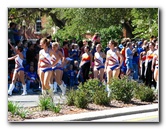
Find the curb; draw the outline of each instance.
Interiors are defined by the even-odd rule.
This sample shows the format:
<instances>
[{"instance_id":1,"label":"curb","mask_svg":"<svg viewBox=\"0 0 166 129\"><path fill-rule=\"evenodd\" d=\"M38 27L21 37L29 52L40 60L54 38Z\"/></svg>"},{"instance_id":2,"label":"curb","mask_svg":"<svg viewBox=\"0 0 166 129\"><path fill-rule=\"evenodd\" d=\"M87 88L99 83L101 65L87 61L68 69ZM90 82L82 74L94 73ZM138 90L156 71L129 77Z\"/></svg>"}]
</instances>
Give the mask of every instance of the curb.
<instances>
[{"instance_id":1,"label":"curb","mask_svg":"<svg viewBox=\"0 0 166 129\"><path fill-rule=\"evenodd\" d=\"M152 105L136 106L132 107L128 107L116 109L107 110L99 111L90 112L75 114L67 115L52 117L43 118L35 119L25 120L25 122L71 122L71 121L75 122L79 122L83 121L83 122L99 119L111 117L114 117L128 115L140 113L142 113L156 111L159 109L158 104L150 104Z\"/></svg>"}]
</instances>

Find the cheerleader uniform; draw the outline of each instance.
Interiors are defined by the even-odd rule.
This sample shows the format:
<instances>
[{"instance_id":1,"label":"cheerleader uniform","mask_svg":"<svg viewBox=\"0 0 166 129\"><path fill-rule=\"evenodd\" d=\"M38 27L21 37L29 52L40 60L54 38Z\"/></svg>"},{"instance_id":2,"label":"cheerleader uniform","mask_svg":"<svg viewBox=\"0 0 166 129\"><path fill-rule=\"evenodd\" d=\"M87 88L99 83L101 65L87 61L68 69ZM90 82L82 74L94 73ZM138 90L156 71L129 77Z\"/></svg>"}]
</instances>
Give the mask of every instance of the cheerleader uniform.
<instances>
[{"instance_id":1,"label":"cheerleader uniform","mask_svg":"<svg viewBox=\"0 0 166 129\"><path fill-rule=\"evenodd\" d=\"M44 49L40 51L39 54L39 69L45 73L47 71L52 71L51 62L51 57L49 53L49 49L48 52L45 52ZM50 66L50 67L44 65L46 64Z\"/></svg>"},{"instance_id":2,"label":"cheerleader uniform","mask_svg":"<svg viewBox=\"0 0 166 129\"><path fill-rule=\"evenodd\" d=\"M15 69L17 73L20 71L24 71L23 63L23 59L21 59L18 55L15 59Z\"/></svg>"},{"instance_id":3,"label":"cheerleader uniform","mask_svg":"<svg viewBox=\"0 0 166 129\"><path fill-rule=\"evenodd\" d=\"M103 58L101 57L100 53L96 52L94 56L94 69L101 70L99 69L104 68Z\"/></svg>"},{"instance_id":4,"label":"cheerleader uniform","mask_svg":"<svg viewBox=\"0 0 166 129\"><path fill-rule=\"evenodd\" d=\"M112 71L116 68L119 67L119 62L118 57L115 52L116 50L116 48L113 52L111 49L107 51L108 64L107 69L111 69Z\"/></svg>"}]
</instances>

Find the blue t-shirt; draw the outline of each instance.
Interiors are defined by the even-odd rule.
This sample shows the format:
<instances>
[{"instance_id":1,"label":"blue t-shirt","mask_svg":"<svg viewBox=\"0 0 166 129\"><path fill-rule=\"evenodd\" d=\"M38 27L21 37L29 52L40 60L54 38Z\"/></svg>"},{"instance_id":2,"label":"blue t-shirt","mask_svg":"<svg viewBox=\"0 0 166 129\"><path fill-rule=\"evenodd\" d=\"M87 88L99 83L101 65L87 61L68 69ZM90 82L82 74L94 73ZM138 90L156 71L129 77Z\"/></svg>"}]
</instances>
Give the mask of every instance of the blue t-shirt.
<instances>
[{"instance_id":1,"label":"blue t-shirt","mask_svg":"<svg viewBox=\"0 0 166 129\"><path fill-rule=\"evenodd\" d=\"M133 63L134 64L138 64L139 60L139 56L133 56L132 64Z\"/></svg>"},{"instance_id":2,"label":"blue t-shirt","mask_svg":"<svg viewBox=\"0 0 166 129\"><path fill-rule=\"evenodd\" d=\"M133 59L133 55L131 49L130 48L126 48L125 55L126 55L126 59Z\"/></svg>"},{"instance_id":3,"label":"blue t-shirt","mask_svg":"<svg viewBox=\"0 0 166 129\"><path fill-rule=\"evenodd\" d=\"M137 51L140 56L140 53L144 51L145 50L141 47L138 47Z\"/></svg>"},{"instance_id":4,"label":"blue t-shirt","mask_svg":"<svg viewBox=\"0 0 166 129\"><path fill-rule=\"evenodd\" d=\"M71 78L69 79L73 79L75 77L75 73L74 70L69 70L68 72L68 76Z\"/></svg>"},{"instance_id":5,"label":"blue t-shirt","mask_svg":"<svg viewBox=\"0 0 166 129\"><path fill-rule=\"evenodd\" d=\"M27 76L30 77L33 81L37 79L37 75L36 72L29 72L28 71Z\"/></svg>"},{"instance_id":6,"label":"blue t-shirt","mask_svg":"<svg viewBox=\"0 0 166 129\"><path fill-rule=\"evenodd\" d=\"M72 59L77 60L78 60L78 50L75 50L75 49L70 52L70 53L72 56L75 52L75 55L71 57Z\"/></svg>"}]
</instances>

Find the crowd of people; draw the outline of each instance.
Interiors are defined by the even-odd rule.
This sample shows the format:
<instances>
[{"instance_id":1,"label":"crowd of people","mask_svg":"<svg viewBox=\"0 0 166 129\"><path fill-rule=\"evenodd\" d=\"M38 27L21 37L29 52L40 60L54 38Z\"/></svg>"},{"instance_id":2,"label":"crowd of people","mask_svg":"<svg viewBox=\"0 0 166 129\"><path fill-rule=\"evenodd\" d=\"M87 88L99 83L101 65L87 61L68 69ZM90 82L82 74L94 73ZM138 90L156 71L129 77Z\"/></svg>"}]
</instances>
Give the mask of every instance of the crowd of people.
<instances>
[{"instance_id":1,"label":"crowd of people","mask_svg":"<svg viewBox=\"0 0 166 129\"><path fill-rule=\"evenodd\" d=\"M22 95L25 95L29 93L31 89L35 92L41 90L42 94L46 94L50 92L57 92L58 85L61 90L64 96L66 92L66 88L72 88L73 86L77 86L81 83L85 83L89 78L98 78L100 82L106 84L106 88L109 97L111 92L109 88L109 83L111 82L111 78L117 78L121 79L125 75L127 75L129 79L132 79L139 82L142 81L146 85L157 90L158 90L158 70L159 66L158 39L153 36L148 39L144 39L136 41L129 38L124 38L121 43L117 43L116 41L112 40L108 41L107 48L103 48L99 33L95 33L92 39L88 41L84 39L78 42L74 39L70 41L65 39L62 43L52 40L51 35L47 36L37 40L35 44L30 41L22 40L13 40L10 35L8 42L8 58L9 62L8 71L8 94L12 95L13 92L18 92L20 88L23 90ZM11 33L11 28L9 32Z\"/></svg>"}]
</instances>

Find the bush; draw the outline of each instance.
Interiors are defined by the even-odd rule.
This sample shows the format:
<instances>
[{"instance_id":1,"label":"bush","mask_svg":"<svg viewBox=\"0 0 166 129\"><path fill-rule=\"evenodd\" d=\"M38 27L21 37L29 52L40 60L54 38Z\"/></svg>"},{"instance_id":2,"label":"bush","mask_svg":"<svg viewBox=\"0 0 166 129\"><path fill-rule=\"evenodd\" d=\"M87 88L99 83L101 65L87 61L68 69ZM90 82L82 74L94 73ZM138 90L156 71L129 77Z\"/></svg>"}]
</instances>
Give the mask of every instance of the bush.
<instances>
[{"instance_id":1,"label":"bush","mask_svg":"<svg viewBox=\"0 0 166 129\"><path fill-rule=\"evenodd\" d=\"M109 84L111 91L111 95L114 99L119 100L125 102L125 103L130 102L133 97L134 94L133 93L135 86L136 88L137 82L133 81L127 79L127 77L125 77L121 79L112 79L110 85Z\"/></svg>"},{"instance_id":2,"label":"bush","mask_svg":"<svg viewBox=\"0 0 166 129\"><path fill-rule=\"evenodd\" d=\"M136 98L140 99L141 101L152 102L155 100L155 95L152 89L144 85L139 85L141 86L136 87L134 93Z\"/></svg>"},{"instance_id":3,"label":"bush","mask_svg":"<svg viewBox=\"0 0 166 129\"><path fill-rule=\"evenodd\" d=\"M67 105L71 106L75 105L74 104L76 93L76 91L72 89L68 91L70 92L67 93Z\"/></svg>"},{"instance_id":4,"label":"bush","mask_svg":"<svg viewBox=\"0 0 166 129\"><path fill-rule=\"evenodd\" d=\"M8 101L8 111L12 113L12 115L14 115L18 114L20 107L18 103L15 103L11 101Z\"/></svg>"},{"instance_id":5,"label":"bush","mask_svg":"<svg viewBox=\"0 0 166 129\"><path fill-rule=\"evenodd\" d=\"M55 102L51 102L49 106L49 109L54 112L57 113L59 113L61 109L61 107L59 103L57 106L53 103Z\"/></svg>"},{"instance_id":6,"label":"bush","mask_svg":"<svg viewBox=\"0 0 166 129\"><path fill-rule=\"evenodd\" d=\"M93 98L95 97L93 97L96 91L101 90L101 87L99 86L100 82L98 79L90 79L82 85L81 83L78 88L81 92L82 90L84 92L88 95L86 97L88 98L88 102L90 103L93 102Z\"/></svg>"},{"instance_id":7,"label":"bush","mask_svg":"<svg viewBox=\"0 0 166 129\"><path fill-rule=\"evenodd\" d=\"M93 98L93 102L98 105L105 105L105 106L109 105L111 99L109 98L111 97L107 97L107 91L106 93L105 88L104 84L101 88L101 90L98 90L94 93Z\"/></svg>"},{"instance_id":8,"label":"bush","mask_svg":"<svg viewBox=\"0 0 166 129\"><path fill-rule=\"evenodd\" d=\"M39 102L38 106L40 107L42 111L44 110L48 110L50 106L50 104L52 101L52 99L49 95L45 94L40 96L39 97Z\"/></svg>"},{"instance_id":9,"label":"bush","mask_svg":"<svg viewBox=\"0 0 166 129\"><path fill-rule=\"evenodd\" d=\"M40 107L42 111L45 110L50 110L56 113L59 113L61 109L61 107L59 103L57 106L55 105L53 100L53 96L52 92L49 92L49 94L44 94L40 96L39 97L39 102L38 106Z\"/></svg>"},{"instance_id":10,"label":"bush","mask_svg":"<svg viewBox=\"0 0 166 129\"><path fill-rule=\"evenodd\" d=\"M18 115L22 118L25 118L28 113L28 111L26 110L17 103L11 102L13 101L8 101L8 111L12 113L12 115Z\"/></svg>"},{"instance_id":11,"label":"bush","mask_svg":"<svg viewBox=\"0 0 166 129\"><path fill-rule=\"evenodd\" d=\"M77 89L76 94L74 102L74 105L79 108L87 108L88 104L88 98L86 92L85 92L82 90L78 90Z\"/></svg>"}]
</instances>

